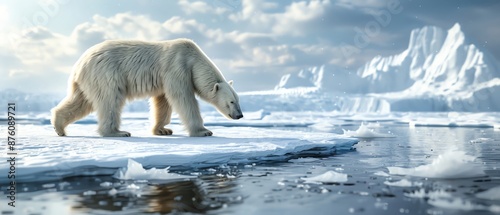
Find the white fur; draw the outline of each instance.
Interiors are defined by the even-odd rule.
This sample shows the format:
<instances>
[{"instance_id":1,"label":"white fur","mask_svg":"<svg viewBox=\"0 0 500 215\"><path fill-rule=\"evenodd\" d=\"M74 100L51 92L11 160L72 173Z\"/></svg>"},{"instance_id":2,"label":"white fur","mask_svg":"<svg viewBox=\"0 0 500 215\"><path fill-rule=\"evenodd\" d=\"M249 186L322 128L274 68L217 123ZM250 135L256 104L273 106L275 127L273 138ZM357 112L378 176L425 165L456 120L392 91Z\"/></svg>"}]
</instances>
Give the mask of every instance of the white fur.
<instances>
[{"instance_id":1,"label":"white fur","mask_svg":"<svg viewBox=\"0 0 500 215\"><path fill-rule=\"evenodd\" d=\"M172 130L163 127L170 123L172 109L177 112L190 136L211 136L212 132L204 127L195 95L215 106L220 113L228 118L237 119L242 117L237 94L212 62L193 41L186 39L178 39L169 41L153 42L115 40L103 42L88 49L80 58L75 65L69 79L68 96L52 110L52 123L58 135L63 136L67 135L64 130L66 126L96 110L98 115L99 126L97 131L103 136L131 136L128 132L119 130L121 111L127 99L132 99L144 97L151 97L151 111L153 115L153 123L152 133L159 135L172 135Z\"/></svg>"}]
</instances>

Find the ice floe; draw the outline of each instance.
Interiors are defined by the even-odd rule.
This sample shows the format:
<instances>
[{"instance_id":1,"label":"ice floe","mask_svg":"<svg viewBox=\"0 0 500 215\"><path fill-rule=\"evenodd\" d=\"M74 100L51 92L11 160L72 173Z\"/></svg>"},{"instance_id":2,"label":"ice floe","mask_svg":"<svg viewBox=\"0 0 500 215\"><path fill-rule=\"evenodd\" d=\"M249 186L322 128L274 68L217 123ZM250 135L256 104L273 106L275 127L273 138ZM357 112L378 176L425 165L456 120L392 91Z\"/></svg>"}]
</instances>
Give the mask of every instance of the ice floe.
<instances>
[{"instance_id":1,"label":"ice floe","mask_svg":"<svg viewBox=\"0 0 500 215\"><path fill-rule=\"evenodd\" d=\"M436 158L429 164L423 165L416 167L412 168L388 167L389 173L395 175L403 175L423 177L434 178L444 178L448 179L465 178L480 177L485 175L482 165L474 162L477 158L473 156L469 155L462 151L450 151L440 155Z\"/></svg>"},{"instance_id":2,"label":"ice floe","mask_svg":"<svg viewBox=\"0 0 500 215\"><path fill-rule=\"evenodd\" d=\"M168 136L154 136L149 133L149 122L145 120L127 120L122 123L122 129L132 133L132 137L124 138L100 138L95 131L98 125L90 124L71 124L67 129L68 137L61 137L57 136L50 125L23 125L22 130L30 132L20 132L17 138L19 155L16 159L17 181L40 180L42 175L33 173L51 173L44 176L55 178L76 175L104 174L94 169L107 170L106 174L113 174L116 169L127 165L129 159L133 159L148 168L154 167L163 168L167 166L208 167L224 164L250 164L262 162L283 162L293 158L332 155L340 151L348 151L358 140L331 133L283 130L249 127L230 127L208 126L214 133L213 137L196 138L188 137L179 124L168 126L174 130L174 135ZM0 171L6 172L9 167L6 163L0 163Z\"/></svg>"}]
</instances>

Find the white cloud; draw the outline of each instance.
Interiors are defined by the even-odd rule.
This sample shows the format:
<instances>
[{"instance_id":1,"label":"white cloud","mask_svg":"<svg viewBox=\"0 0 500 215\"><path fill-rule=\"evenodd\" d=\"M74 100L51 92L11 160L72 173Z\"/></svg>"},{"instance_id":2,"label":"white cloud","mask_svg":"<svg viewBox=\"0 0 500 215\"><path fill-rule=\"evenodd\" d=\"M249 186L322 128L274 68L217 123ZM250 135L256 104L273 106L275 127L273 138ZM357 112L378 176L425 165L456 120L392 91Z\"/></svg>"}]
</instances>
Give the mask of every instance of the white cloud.
<instances>
[{"instance_id":1,"label":"white cloud","mask_svg":"<svg viewBox=\"0 0 500 215\"><path fill-rule=\"evenodd\" d=\"M2 27L5 26L9 23L10 16L9 11L6 6L2 5L0 5L0 28L4 28Z\"/></svg>"},{"instance_id":2,"label":"white cloud","mask_svg":"<svg viewBox=\"0 0 500 215\"><path fill-rule=\"evenodd\" d=\"M38 80L29 80L30 76L50 80L52 75L53 80L65 79L74 63L84 50L95 44L107 39L167 40L182 37L188 37L197 42L200 46L218 65L227 77L239 74L253 72L260 74L274 72L274 75L301 69L305 67L327 63L343 64L353 62L342 58L342 53L340 48L328 43L319 42L309 39L297 39L293 38L304 38L311 32L303 31L315 25L325 16L332 4L327 0L318 0L294 2L280 9L277 3L271 3L258 0L244 0L242 5L241 10L222 8L230 19L234 21L235 28L215 25L209 20L197 19L196 14L216 13L217 7L204 2L183 0L178 3L185 13L194 16L189 18L177 16L171 17L166 20L155 20L146 15L127 13L121 13L108 17L100 15L94 15L91 20L77 25L67 35L53 32L43 27L30 28L19 36L8 50L12 51L13 55L19 63L9 65L6 70L0 70L1 75L12 80L23 80L27 82L34 82ZM4 49L7 45L1 42L0 47L0 54L9 52ZM66 82L61 82L58 86L64 91ZM41 83L32 83L34 86Z\"/></svg>"},{"instance_id":3,"label":"white cloud","mask_svg":"<svg viewBox=\"0 0 500 215\"><path fill-rule=\"evenodd\" d=\"M216 14L220 15L229 11L227 8L222 7L218 7L211 5L207 4L207 2L203 1L193 1L193 2L186 0L181 0L177 2L184 12L189 15L194 14Z\"/></svg>"},{"instance_id":4,"label":"white cloud","mask_svg":"<svg viewBox=\"0 0 500 215\"><path fill-rule=\"evenodd\" d=\"M330 6L330 2L327 0L315 0L308 2L294 2L286 8L285 12L276 16L276 23L273 28L273 31L278 34L286 34L290 33L294 35L304 35L309 33L304 31L303 26L311 25L312 23L316 23L320 21L322 16L324 16L326 8Z\"/></svg>"}]
</instances>

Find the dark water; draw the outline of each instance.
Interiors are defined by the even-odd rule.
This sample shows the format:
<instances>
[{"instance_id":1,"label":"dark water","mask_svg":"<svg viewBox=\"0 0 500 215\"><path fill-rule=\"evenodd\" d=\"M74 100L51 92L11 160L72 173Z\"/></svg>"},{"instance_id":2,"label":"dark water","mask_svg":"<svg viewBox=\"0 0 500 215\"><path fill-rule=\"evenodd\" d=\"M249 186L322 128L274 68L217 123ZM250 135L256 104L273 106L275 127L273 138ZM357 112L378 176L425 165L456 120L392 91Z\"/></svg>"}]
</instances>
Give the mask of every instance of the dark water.
<instances>
[{"instance_id":1,"label":"dark water","mask_svg":"<svg viewBox=\"0 0 500 215\"><path fill-rule=\"evenodd\" d=\"M492 205L500 205L499 201L482 200L475 197L475 193L500 185L500 131L489 128L409 127L388 122L377 130L382 133L392 132L397 137L391 138L362 139L352 150L340 151L333 156L312 159L301 162L262 163L243 166L221 166L203 169L171 169L179 173L198 176L188 180L164 181L124 181L115 179L108 175L63 178L63 180L20 184L14 211L2 205L1 214L167 214L171 213L236 214L433 214L496 214L488 209ZM478 178L448 180L399 176L380 176L377 172L388 172L386 166L412 167L430 163L436 156L448 150L461 150L477 157L484 166L487 176ZM480 206L480 210L471 210L458 207L436 207L431 204L432 198L413 198L406 195L421 191L429 193L436 191L446 193L465 204L471 203ZM318 175L330 170L348 174L348 181L340 183L307 184L301 178ZM413 187L386 186L385 181L397 181L403 178L420 185ZM478 144L470 142L478 138L491 138ZM355 130L358 126L342 126L343 129ZM310 129L308 128L269 128L274 129ZM341 128L336 128L333 132L342 133Z\"/></svg>"}]
</instances>

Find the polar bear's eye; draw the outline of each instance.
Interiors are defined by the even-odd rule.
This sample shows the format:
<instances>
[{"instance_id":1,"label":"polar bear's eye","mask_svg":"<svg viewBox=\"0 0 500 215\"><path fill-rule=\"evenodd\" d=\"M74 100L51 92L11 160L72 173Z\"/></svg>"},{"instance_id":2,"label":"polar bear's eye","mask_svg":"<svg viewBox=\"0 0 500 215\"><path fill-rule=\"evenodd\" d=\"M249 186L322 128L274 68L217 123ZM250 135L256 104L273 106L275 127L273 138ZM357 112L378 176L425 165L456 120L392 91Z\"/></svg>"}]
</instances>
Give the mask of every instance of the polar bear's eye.
<instances>
[{"instance_id":1,"label":"polar bear's eye","mask_svg":"<svg viewBox=\"0 0 500 215\"><path fill-rule=\"evenodd\" d=\"M229 102L232 104L234 104L234 101Z\"/></svg>"}]
</instances>

